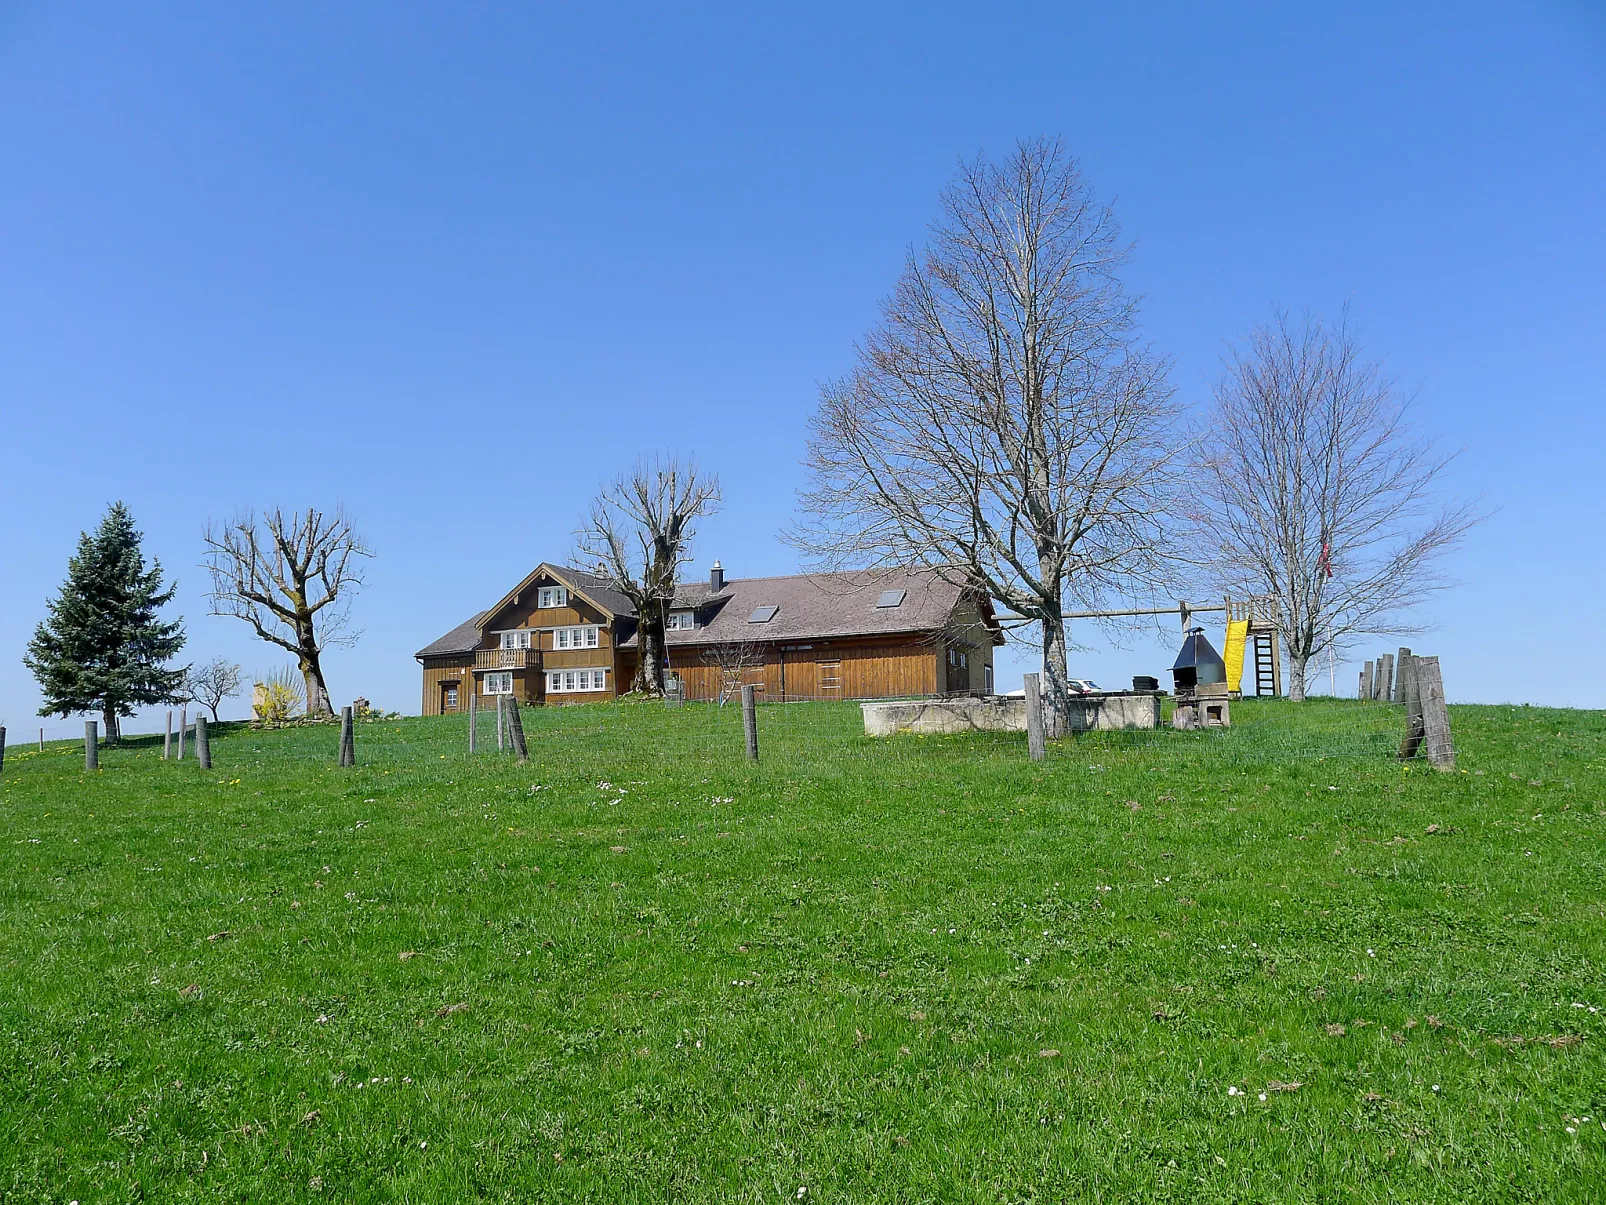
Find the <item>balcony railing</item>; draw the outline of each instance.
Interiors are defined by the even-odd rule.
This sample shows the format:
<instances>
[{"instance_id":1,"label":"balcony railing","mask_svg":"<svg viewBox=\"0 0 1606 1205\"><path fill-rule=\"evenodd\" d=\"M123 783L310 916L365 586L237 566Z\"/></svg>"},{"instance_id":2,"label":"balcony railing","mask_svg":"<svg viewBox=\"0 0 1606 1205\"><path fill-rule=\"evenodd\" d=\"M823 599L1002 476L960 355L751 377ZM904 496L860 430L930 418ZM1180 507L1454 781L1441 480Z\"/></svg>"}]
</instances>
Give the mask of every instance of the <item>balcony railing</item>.
<instances>
[{"instance_id":1,"label":"balcony railing","mask_svg":"<svg viewBox=\"0 0 1606 1205\"><path fill-rule=\"evenodd\" d=\"M478 650L475 655L475 670L497 670L535 668L540 665L540 651L535 649L521 648Z\"/></svg>"}]
</instances>

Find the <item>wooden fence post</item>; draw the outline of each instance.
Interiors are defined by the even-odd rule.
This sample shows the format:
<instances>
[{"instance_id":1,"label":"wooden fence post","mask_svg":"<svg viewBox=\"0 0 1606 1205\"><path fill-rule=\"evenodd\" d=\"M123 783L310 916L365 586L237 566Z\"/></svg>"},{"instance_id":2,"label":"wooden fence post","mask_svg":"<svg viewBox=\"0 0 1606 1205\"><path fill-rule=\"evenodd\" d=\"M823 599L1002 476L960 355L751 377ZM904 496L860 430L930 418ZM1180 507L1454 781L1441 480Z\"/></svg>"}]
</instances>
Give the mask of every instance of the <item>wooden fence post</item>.
<instances>
[{"instance_id":1,"label":"wooden fence post","mask_svg":"<svg viewBox=\"0 0 1606 1205\"><path fill-rule=\"evenodd\" d=\"M1404 703L1402 687L1402 671L1405 660L1411 656L1411 649L1407 647L1400 647L1397 652L1394 668L1395 681L1392 701L1398 703Z\"/></svg>"},{"instance_id":2,"label":"wooden fence post","mask_svg":"<svg viewBox=\"0 0 1606 1205\"><path fill-rule=\"evenodd\" d=\"M518 761L525 762L528 757L527 746L517 697L506 695L509 733L513 750Z\"/></svg>"},{"instance_id":3,"label":"wooden fence post","mask_svg":"<svg viewBox=\"0 0 1606 1205\"><path fill-rule=\"evenodd\" d=\"M85 722L85 733L84 742L86 771L95 771L98 767L98 744L97 721L90 720Z\"/></svg>"},{"instance_id":4,"label":"wooden fence post","mask_svg":"<svg viewBox=\"0 0 1606 1205\"><path fill-rule=\"evenodd\" d=\"M1414 658L1416 673L1416 688L1419 695L1422 714L1423 737L1429 761L1439 770L1453 770L1455 766L1455 754L1451 734L1439 660L1435 657Z\"/></svg>"},{"instance_id":5,"label":"wooden fence post","mask_svg":"<svg viewBox=\"0 0 1606 1205\"><path fill-rule=\"evenodd\" d=\"M1040 676L1036 673L1028 673L1023 677L1029 758L1034 761L1043 761L1046 755L1045 731L1040 692Z\"/></svg>"},{"instance_id":6,"label":"wooden fence post","mask_svg":"<svg viewBox=\"0 0 1606 1205\"><path fill-rule=\"evenodd\" d=\"M39 752L43 753L45 750L45 743L44 730L41 726L39 730L39 740L38 742Z\"/></svg>"},{"instance_id":7,"label":"wooden fence post","mask_svg":"<svg viewBox=\"0 0 1606 1205\"><path fill-rule=\"evenodd\" d=\"M759 761L758 734L756 715L756 685L749 684L742 687L742 706L743 726L747 760L755 762Z\"/></svg>"},{"instance_id":8,"label":"wooden fence post","mask_svg":"<svg viewBox=\"0 0 1606 1205\"><path fill-rule=\"evenodd\" d=\"M178 740L177 757L178 762L184 760L187 726L188 728L187 713L187 706L181 709Z\"/></svg>"},{"instance_id":9,"label":"wooden fence post","mask_svg":"<svg viewBox=\"0 0 1606 1205\"><path fill-rule=\"evenodd\" d=\"M1395 667L1393 654L1381 654L1378 663L1378 700L1385 702L1393 702L1393 694Z\"/></svg>"},{"instance_id":10,"label":"wooden fence post","mask_svg":"<svg viewBox=\"0 0 1606 1205\"><path fill-rule=\"evenodd\" d=\"M338 762L340 767L349 767L355 765L353 721L353 708L349 705L342 708L341 715Z\"/></svg>"},{"instance_id":11,"label":"wooden fence post","mask_svg":"<svg viewBox=\"0 0 1606 1205\"><path fill-rule=\"evenodd\" d=\"M195 724L195 753L201 770L210 770L212 765L210 751L208 724L204 713L198 712Z\"/></svg>"},{"instance_id":12,"label":"wooden fence post","mask_svg":"<svg viewBox=\"0 0 1606 1205\"><path fill-rule=\"evenodd\" d=\"M168 760L171 752L173 721L173 711L169 708L166 714L166 723L164 739L162 759Z\"/></svg>"},{"instance_id":13,"label":"wooden fence post","mask_svg":"<svg viewBox=\"0 0 1606 1205\"><path fill-rule=\"evenodd\" d=\"M0 724L0 773L3 773L6 733L6 727Z\"/></svg>"},{"instance_id":14,"label":"wooden fence post","mask_svg":"<svg viewBox=\"0 0 1606 1205\"><path fill-rule=\"evenodd\" d=\"M468 749L470 756L474 755L476 750L477 722L477 696L472 689L469 694L468 718L469 720Z\"/></svg>"},{"instance_id":15,"label":"wooden fence post","mask_svg":"<svg viewBox=\"0 0 1606 1205\"><path fill-rule=\"evenodd\" d=\"M1405 732L1398 751L1399 760L1406 761L1414 759L1420 748L1423 737L1423 720L1420 696L1417 686L1417 657L1408 653L1398 668L1397 687L1405 713Z\"/></svg>"},{"instance_id":16,"label":"wooden fence post","mask_svg":"<svg viewBox=\"0 0 1606 1205\"><path fill-rule=\"evenodd\" d=\"M1359 697L1363 699L1371 699L1373 695L1373 685L1374 663L1369 660L1364 663L1361 673L1361 683Z\"/></svg>"}]
</instances>

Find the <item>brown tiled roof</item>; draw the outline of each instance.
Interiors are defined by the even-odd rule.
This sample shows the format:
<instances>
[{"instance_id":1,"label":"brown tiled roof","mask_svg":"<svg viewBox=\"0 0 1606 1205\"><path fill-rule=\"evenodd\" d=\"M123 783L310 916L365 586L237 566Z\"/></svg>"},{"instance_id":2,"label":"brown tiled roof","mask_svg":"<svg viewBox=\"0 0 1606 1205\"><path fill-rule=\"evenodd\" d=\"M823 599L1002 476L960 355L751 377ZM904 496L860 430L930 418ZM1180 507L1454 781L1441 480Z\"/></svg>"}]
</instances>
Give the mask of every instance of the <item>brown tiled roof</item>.
<instances>
[{"instance_id":1,"label":"brown tiled roof","mask_svg":"<svg viewBox=\"0 0 1606 1205\"><path fill-rule=\"evenodd\" d=\"M939 631L947 626L964 590L928 570L873 570L728 580L722 590L714 594L706 581L686 584L676 593L675 609L696 608L699 627L692 629L666 632L669 646L700 645L746 640L793 641ZM907 592L900 606L883 608L876 605L882 593L891 589ZM778 607L772 620L752 624L748 619L759 607ZM630 648L637 642L634 635L623 644Z\"/></svg>"},{"instance_id":2,"label":"brown tiled roof","mask_svg":"<svg viewBox=\"0 0 1606 1205\"><path fill-rule=\"evenodd\" d=\"M940 631L948 625L964 591L930 570L866 570L727 580L721 591L713 592L707 579L680 585L672 608L697 610L698 628L666 632L670 647L703 645L748 640L789 642ZM558 570L577 588L622 619L632 619L636 613L628 598L608 584L608 579L570 566ZM417 657L463 654L477 650L481 636L479 626L490 613L481 612L418 652ZM904 600L897 607L877 607L877 600L888 590L905 590ZM778 607L772 620L750 624L749 617L760 607ZM637 635L632 630L621 647L636 647Z\"/></svg>"},{"instance_id":3,"label":"brown tiled roof","mask_svg":"<svg viewBox=\"0 0 1606 1205\"><path fill-rule=\"evenodd\" d=\"M480 612L474 616L418 651L414 657L438 656L471 653L478 648L481 637L479 625L488 613Z\"/></svg>"}]
</instances>

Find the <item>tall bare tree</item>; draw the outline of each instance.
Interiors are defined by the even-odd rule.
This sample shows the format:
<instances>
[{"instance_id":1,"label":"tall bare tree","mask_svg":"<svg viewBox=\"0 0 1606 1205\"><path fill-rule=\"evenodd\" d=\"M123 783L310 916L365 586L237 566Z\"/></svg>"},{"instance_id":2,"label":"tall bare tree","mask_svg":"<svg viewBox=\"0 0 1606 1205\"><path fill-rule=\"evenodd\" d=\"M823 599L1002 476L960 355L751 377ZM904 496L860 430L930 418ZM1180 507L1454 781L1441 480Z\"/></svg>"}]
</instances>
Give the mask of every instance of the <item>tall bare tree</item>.
<instances>
[{"instance_id":1,"label":"tall bare tree","mask_svg":"<svg viewBox=\"0 0 1606 1205\"><path fill-rule=\"evenodd\" d=\"M1218 555L1218 571L1232 592L1271 595L1278 604L1276 622L1290 662L1290 698L1303 699L1312 662L1327 649L1341 650L1356 635L1402 635L1419 630L1409 610L1445 584L1440 561L1481 517L1475 502L1440 503L1437 486L1449 459L1407 428L1405 402L1377 362L1366 360L1346 317L1333 329L1310 317L1297 324L1281 313L1231 352L1215 391L1215 411L1201 450L1200 518Z\"/></svg>"},{"instance_id":2,"label":"tall bare tree","mask_svg":"<svg viewBox=\"0 0 1606 1205\"><path fill-rule=\"evenodd\" d=\"M1136 338L1135 305L1116 276L1128 254L1112 211L1101 203L1057 140L1022 142L1005 161L966 163L941 198L941 215L923 252L911 252L901 279L846 378L823 388L806 459L813 480L801 500L804 517L789 539L821 566L927 566L962 584L985 590L1040 633L1049 724L1060 732L1068 715L1066 614L1155 586L1166 577L1169 488L1176 451L1171 431L1167 365Z\"/></svg>"},{"instance_id":3,"label":"tall bare tree","mask_svg":"<svg viewBox=\"0 0 1606 1205\"><path fill-rule=\"evenodd\" d=\"M308 716L333 715L321 663L323 650L353 644L360 633L349 628L350 596L364 584L362 561L373 553L340 508L329 514L311 508L288 516L277 507L259 518L247 511L225 525L209 525L205 533L206 565L212 575L212 614L236 616L249 623L260 637L294 654L305 683L305 709Z\"/></svg>"},{"instance_id":4,"label":"tall bare tree","mask_svg":"<svg viewBox=\"0 0 1606 1205\"><path fill-rule=\"evenodd\" d=\"M648 464L643 462L605 487L593 503L585 524L575 535L580 558L595 561L614 587L630 599L638 615L638 661L632 689L646 694L663 695L666 685L666 627L668 611L675 594L681 565L688 559L697 520L716 511L720 498L719 479L694 465L669 458Z\"/></svg>"}]
</instances>

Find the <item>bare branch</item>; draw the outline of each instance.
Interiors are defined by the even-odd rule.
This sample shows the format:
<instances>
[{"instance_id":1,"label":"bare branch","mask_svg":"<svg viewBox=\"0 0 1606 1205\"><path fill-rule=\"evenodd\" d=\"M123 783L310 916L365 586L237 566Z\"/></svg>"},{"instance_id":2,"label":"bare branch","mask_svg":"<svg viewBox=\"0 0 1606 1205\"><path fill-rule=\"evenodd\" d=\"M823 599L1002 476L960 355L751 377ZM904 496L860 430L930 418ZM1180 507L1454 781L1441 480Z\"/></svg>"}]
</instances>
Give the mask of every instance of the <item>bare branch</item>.
<instances>
[{"instance_id":1,"label":"bare branch","mask_svg":"<svg viewBox=\"0 0 1606 1205\"><path fill-rule=\"evenodd\" d=\"M1482 516L1475 503L1444 505L1436 500L1437 484L1450 459L1410 432L1405 420L1407 407L1378 363L1366 361L1347 317L1331 330L1309 316L1297 326L1279 312L1272 323L1253 332L1242 349L1232 349L1215 392L1215 412L1196 461L1202 486L1192 518L1209 539L1220 584L1233 593L1273 595L1278 605L1278 626L1290 660L1290 695L1303 699L1310 664L1323 652L1340 650L1361 635L1400 635L1419 630L1410 610L1447 584L1439 564Z\"/></svg>"},{"instance_id":2,"label":"bare branch","mask_svg":"<svg viewBox=\"0 0 1606 1205\"><path fill-rule=\"evenodd\" d=\"M353 644L360 633L349 629L350 596L365 584L361 562L373 553L340 508L329 514L313 509L287 516L276 507L261 519L247 511L225 525L210 524L203 536L207 548L205 564L212 577L212 614L234 616L248 622L259 637L294 654L306 682L307 714L332 714L321 666L321 655L325 648Z\"/></svg>"},{"instance_id":3,"label":"bare branch","mask_svg":"<svg viewBox=\"0 0 1606 1205\"><path fill-rule=\"evenodd\" d=\"M1021 143L1005 163L966 163L942 199L942 214L923 253L910 255L902 278L848 377L823 388L806 459L812 483L800 500L804 518L787 538L821 568L908 566L931 568L960 585L981 589L1042 634L1046 695L1056 729L1068 711L1066 611L1103 609L1107 599L1158 590L1172 576L1172 494L1179 449L1172 433L1168 363L1136 339L1136 306L1116 277L1127 256L1113 212L1101 204L1057 140Z\"/></svg>"}]
</instances>

